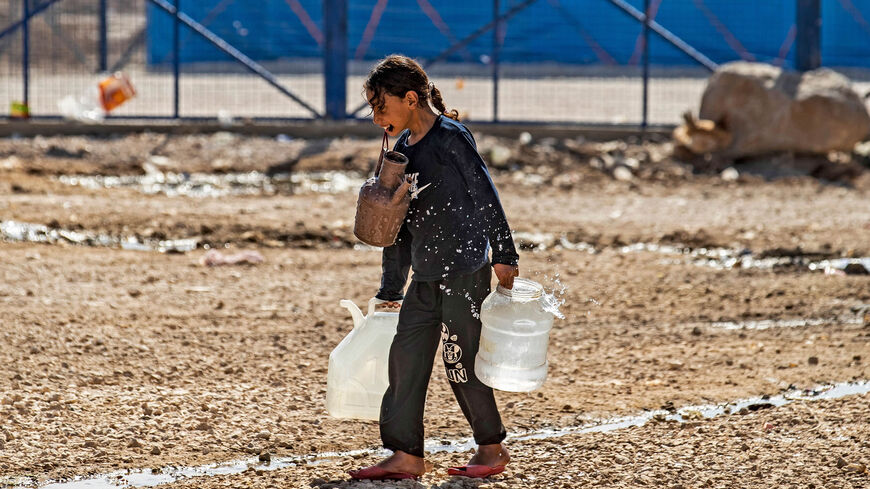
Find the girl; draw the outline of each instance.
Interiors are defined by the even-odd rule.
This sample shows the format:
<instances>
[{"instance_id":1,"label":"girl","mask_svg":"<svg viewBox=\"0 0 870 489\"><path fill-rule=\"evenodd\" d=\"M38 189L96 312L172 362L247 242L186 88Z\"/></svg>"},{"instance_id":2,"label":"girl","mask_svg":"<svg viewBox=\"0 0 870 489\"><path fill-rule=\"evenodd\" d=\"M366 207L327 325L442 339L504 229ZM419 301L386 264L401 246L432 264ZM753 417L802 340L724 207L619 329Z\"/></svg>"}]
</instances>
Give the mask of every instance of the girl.
<instances>
[{"instance_id":1,"label":"girl","mask_svg":"<svg viewBox=\"0 0 870 489\"><path fill-rule=\"evenodd\" d=\"M395 453L375 466L349 472L354 479L415 479L425 472L423 445L423 410L429 378L440 338L447 377L455 396L472 429L479 448L466 466L450 468L448 474L482 478L502 472L510 457L502 442L506 436L491 388L484 385L474 376L474 360L478 349L481 325L479 318L480 305L489 292L493 269L501 286L511 289L518 272L518 257L498 195L471 133L459 122L456 110L446 112L442 97L419 64L406 56L390 55L374 66L364 85L366 97L373 110L373 122L398 139L393 149L409 157L407 173L418 173L418 187L427 186L412 203L395 244L383 250L381 287L376 297L400 309L398 327L389 352L389 386L383 398L380 417L380 431L384 447ZM407 292L403 294L410 267L415 271ZM488 256L492 249L492 270Z\"/></svg>"}]
</instances>

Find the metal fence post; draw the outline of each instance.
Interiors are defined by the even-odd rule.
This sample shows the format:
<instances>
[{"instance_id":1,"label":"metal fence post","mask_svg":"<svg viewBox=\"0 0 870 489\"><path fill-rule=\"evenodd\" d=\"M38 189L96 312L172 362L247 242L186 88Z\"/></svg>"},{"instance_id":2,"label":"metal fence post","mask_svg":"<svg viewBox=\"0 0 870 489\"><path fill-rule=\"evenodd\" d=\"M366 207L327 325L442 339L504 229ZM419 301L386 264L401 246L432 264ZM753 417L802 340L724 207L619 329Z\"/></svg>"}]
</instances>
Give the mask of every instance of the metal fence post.
<instances>
[{"instance_id":1,"label":"metal fence post","mask_svg":"<svg viewBox=\"0 0 870 489\"><path fill-rule=\"evenodd\" d=\"M495 22L495 26L493 30L493 40L491 61L492 65L493 97L493 122L498 122L499 77L499 65L500 43L500 38L503 25L499 19L500 9L500 0L493 0L493 18Z\"/></svg>"},{"instance_id":2,"label":"metal fence post","mask_svg":"<svg viewBox=\"0 0 870 489\"><path fill-rule=\"evenodd\" d=\"M23 14L24 22L22 26L23 44L22 62L23 74L23 102L25 107L29 107L29 29L30 11L29 0L23 0Z\"/></svg>"},{"instance_id":3,"label":"metal fence post","mask_svg":"<svg viewBox=\"0 0 870 489\"><path fill-rule=\"evenodd\" d=\"M347 0L323 0L325 30L324 75L326 103L326 116L333 120L341 120L347 118L347 71L348 49L347 24Z\"/></svg>"},{"instance_id":4,"label":"metal fence post","mask_svg":"<svg viewBox=\"0 0 870 489\"><path fill-rule=\"evenodd\" d=\"M99 50L100 48L99 69L100 72L104 72L108 69L107 30L107 0L100 0L99 9Z\"/></svg>"},{"instance_id":5,"label":"metal fence post","mask_svg":"<svg viewBox=\"0 0 870 489\"><path fill-rule=\"evenodd\" d=\"M181 0L175 0L175 11L173 27L173 69L174 83L173 118L178 119L180 115L179 110L180 88L179 84L180 68L180 23L179 14L181 10Z\"/></svg>"},{"instance_id":6,"label":"metal fence post","mask_svg":"<svg viewBox=\"0 0 870 489\"><path fill-rule=\"evenodd\" d=\"M821 66L821 11L820 0L797 0L796 11L796 25L797 29L796 50L796 68L800 71L812 70Z\"/></svg>"},{"instance_id":7,"label":"metal fence post","mask_svg":"<svg viewBox=\"0 0 870 489\"><path fill-rule=\"evenodd\" d=\"M643 82L642 105L642 113L641 132L645 133L648 123L648 96L649 74L649 41L650 1L644 0L644 20L642 28L643 32L642 72Z\"/></svg>"}]
</instances>

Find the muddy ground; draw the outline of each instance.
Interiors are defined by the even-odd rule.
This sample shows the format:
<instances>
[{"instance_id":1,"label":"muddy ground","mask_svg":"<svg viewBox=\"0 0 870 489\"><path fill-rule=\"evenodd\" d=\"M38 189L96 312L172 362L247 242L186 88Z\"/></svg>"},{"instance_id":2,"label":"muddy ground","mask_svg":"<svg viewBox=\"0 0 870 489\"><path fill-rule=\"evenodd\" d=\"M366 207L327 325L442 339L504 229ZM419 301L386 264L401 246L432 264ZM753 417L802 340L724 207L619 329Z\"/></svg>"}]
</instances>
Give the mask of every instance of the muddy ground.
<instances>
[{"instance_id":1,"label":"muddy ground","mask_svg":"<svg viewBox=\"0 0 870 489\"><path fill-rule=\"evenodd\" d=\"M740 414L673 422L653 420L640 426L600 432L571 431L612 418L729 402L870 378L870 279L862 265L822 272L830 259L870 257L870 170L861 152L818 158L782 155L746 162L674 160L667 141L591 143L579 139L515 141L478 136L521 250L520 273L544 284L566 302L551 334L549 379L540 391L524 394L497 392L514 461L505 473L482 482L447 478L445 468L469 458L469 452L433 451L432 470L417 483L350 483L344 471L377 461L377 423L332 419L324 411L328 353L352 327L348 313L337 304L346 297L363 306L379 284L380 252L356 245L352 234L355 188L330 193L286 185L265 186L246 193L193 197L134 184L108 189L69 184L68 176L230 175L245 172L281 175L333 170L361 179L371 167L379 141L239 137L231 134L173 136L145 134L109 138L49 137L0 139L0 221L45 225L49 229L145 240L194 239L199 246L188 253L137 252L62 237L46 245L0 238L0 487L28 486L121 470L192 466L250 458L308 457L318 462L273 470L255 464L244 473L178 480L167 487L494 487L665 487L669 488L870 487L870 395L863 393L835 399L797 400L779 408L761 404ZM458 446L470 433L437 366L427 403L426 436L443 447ZM258 250L266 260L259 265L209 267L199 264L206 248ZM708 260L700 250L717 250L752 259L746 268ZM567 429L561 438L522 439L521 433ZM676 246L687 253L663 253L663 246Z\"/></svg>"}]
</instances>

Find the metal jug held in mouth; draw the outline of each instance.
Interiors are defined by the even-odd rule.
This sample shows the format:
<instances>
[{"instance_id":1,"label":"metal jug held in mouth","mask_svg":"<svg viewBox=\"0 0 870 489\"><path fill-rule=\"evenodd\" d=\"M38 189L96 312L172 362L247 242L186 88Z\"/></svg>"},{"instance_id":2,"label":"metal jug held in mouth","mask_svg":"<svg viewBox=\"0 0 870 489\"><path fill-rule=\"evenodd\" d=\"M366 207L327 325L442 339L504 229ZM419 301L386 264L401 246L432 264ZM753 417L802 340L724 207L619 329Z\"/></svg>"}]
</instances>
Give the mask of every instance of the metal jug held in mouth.
<instances>
[{"instance_id":1,"label":"metal jug held in mouth","mask_svg":"<svg viewBox=\"0 0 870 489\"><path fill-rule=\"evenodd\" d=\"M372 246L385 247L394 244L400 228L408 210L411 199L411 183L404 175L409 159L400 152L388 150L388 139L385 131L378 163L372 178L368 179L360 189L354 225L354 235L363 242Z\"/></svg>"}]
</instances>

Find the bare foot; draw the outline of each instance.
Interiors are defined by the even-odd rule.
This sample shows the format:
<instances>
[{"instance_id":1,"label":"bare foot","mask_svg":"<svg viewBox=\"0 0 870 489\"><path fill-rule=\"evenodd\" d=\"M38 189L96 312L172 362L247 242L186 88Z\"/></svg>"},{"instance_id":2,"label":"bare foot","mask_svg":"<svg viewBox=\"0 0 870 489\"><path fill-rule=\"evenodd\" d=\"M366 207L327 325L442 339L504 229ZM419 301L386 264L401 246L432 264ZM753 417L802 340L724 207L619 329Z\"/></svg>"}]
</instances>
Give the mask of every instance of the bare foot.
<instances>
[{"instance_id":1,"label":"bare foot","mask_svg":"<svg viewBox=\"0 0 870 489\"><path fill-rule=\"evenodd\" d=\"M389 472L403 472L418 476L423 475L426 471L425 463L423 458L412 455L402 451L396 451L393 455L378 463L377 466Z\"/></svg>"},{"instance_id":2,"label":"bare foot","mask_svg":"<svg viewBox=\"0 0 870 489\"><path fill-rule=\"evenodd\" d=\"M468 464L471 465L485 465L490 467L494 467L507 465L510 461L510 457L504 444L491 444L489 445L480 445L475 455L470 460Z\"/></svg>"}]
</instances>

